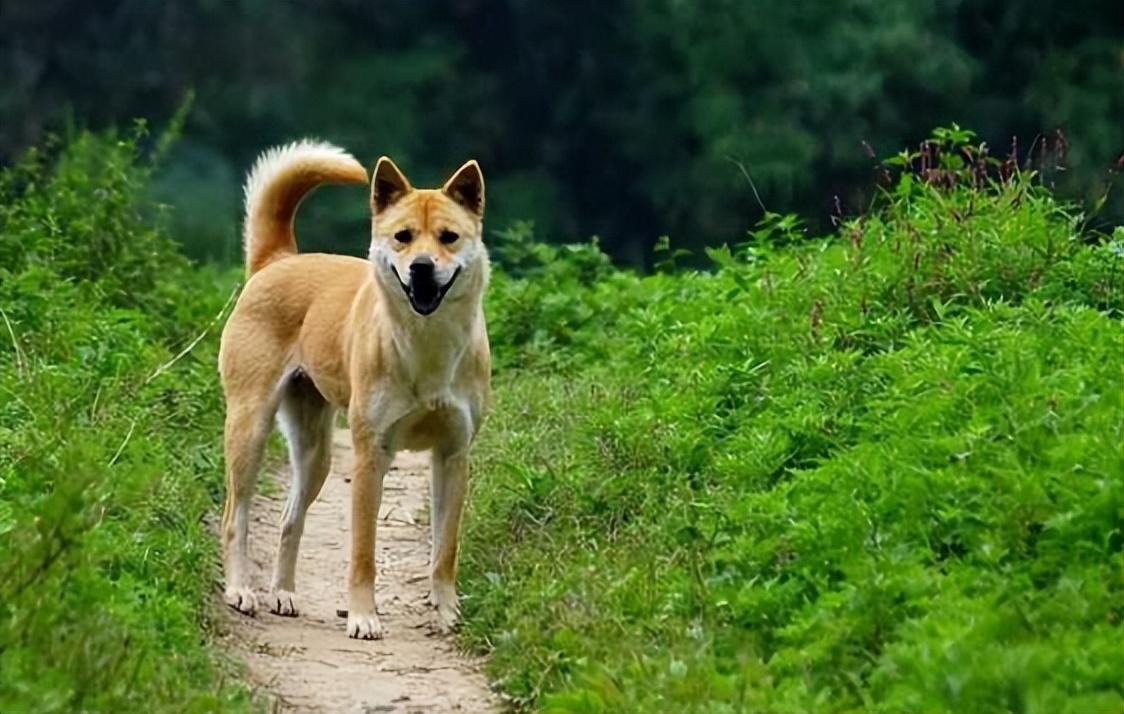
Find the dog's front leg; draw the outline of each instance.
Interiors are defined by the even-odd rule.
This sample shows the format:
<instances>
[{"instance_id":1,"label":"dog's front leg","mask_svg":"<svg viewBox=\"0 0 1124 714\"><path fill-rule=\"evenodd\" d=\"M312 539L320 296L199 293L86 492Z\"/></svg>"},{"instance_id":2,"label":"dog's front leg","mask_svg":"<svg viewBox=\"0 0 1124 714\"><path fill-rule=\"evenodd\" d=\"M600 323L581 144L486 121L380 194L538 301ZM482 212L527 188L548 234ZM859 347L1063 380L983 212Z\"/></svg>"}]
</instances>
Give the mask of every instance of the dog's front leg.
<instances>
[{"instance_id":1,"label":"dog's front leg","mask_svg":"<svg viewBox=\"0 0 1124 714\"><path fill-rule=\"evenodd\" d=\"M350 564L349 588L348 637L363 639L380 639L383 635L383 629L377 614L375 604L375 555L376 525L382 498L383 482L393 455L377 448L369 430L353 425L353 436L356 459L352 482L352 554Z\"/></svg>"},{"instance_id":2,"label":"dog's front leg","mask_svg":"<svg viewBox=\"0 0 1124 714\"><path fill-rule=\"evenodd\" d=\"M452 456L435 449L432 456L432 526L431 587L430 600L437 609L441 628L448 631L455 626L459 617L459 603L455 585L458 549L458 534L467 491L468 467L468 453L462 450Z\"/></svg>"}]
</instances>

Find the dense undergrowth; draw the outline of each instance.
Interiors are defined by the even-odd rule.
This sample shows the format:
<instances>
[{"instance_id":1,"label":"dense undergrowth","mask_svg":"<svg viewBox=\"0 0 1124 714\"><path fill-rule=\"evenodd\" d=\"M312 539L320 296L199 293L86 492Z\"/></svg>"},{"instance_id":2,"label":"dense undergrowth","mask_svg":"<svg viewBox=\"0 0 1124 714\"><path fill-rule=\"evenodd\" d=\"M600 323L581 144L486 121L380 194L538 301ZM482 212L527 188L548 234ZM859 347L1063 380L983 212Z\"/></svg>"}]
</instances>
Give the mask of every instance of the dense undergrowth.
<instances>
[{"instance_id":1,"label":"dense undergrowth","mask_svg":"<svg viewBox=\"0 0 1124 714\"><path fill-rule=\"evenodd\" d=\"M498 275L491 290L489 320L498 365L495 408L476 452L476 479L464 555L467 641L491 651L491 672L509 696L547 712L1119 712L1124 707L1123 406L1124 228L1109 236L1088 234L1074 208L1057 203L1027 172L990 164L967 144L968 134L946 130L919 156L904 156L900 177L868 215L841 224L836 235L809 241L792 219L772 215L737 248L710 251L715 270L639 276L613 269L595 246L553 248L533 243L526 228L510 232L492 251L516 278Z\"/></svg>"},{"instance_id":2,"label":"dense undergrowth","mask_svg":"<svg viewBox=\"0 0 1124 714\"><path fill-rule=\"evenodd\" d=\"M223 667L208 650L209 598L216 573L215 548L203 516L213 510L222 480L218 449L222 410L215 372L215 330L182 359L160 370L218 314L234 283L211 272L190 267L162 231L159 212L146 197L150 166L138 157L137 136L119 138L84 135L32 154L0 175L0 712L239 711L248 707L248 697L235 679L223 684Z\"/></svg>"}]
</instances>

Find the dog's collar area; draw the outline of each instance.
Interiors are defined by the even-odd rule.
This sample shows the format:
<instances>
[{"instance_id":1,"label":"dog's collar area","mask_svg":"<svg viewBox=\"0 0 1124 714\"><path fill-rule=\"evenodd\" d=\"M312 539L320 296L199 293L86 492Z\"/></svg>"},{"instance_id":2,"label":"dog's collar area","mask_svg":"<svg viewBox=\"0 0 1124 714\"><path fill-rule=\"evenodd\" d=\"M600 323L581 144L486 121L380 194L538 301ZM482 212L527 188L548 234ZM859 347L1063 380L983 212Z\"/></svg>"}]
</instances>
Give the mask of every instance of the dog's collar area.
<instances>
[{"instance_id":1,"label":"dog's collar area","mask_svg":"<svg viewBox=\"0 0 1124 714\"><path fill-rule=\"evenodd\" d=\"M420 316L427 316L436 311L443 301L445 296L456 280L461 272L462 267L458 266L453 275L444 285L438 286L436 294L432 301L423 304L419 304L410 285L403 281L396 267L392 263L390 266L412 309Z\"/></svg>"}]
</instances>

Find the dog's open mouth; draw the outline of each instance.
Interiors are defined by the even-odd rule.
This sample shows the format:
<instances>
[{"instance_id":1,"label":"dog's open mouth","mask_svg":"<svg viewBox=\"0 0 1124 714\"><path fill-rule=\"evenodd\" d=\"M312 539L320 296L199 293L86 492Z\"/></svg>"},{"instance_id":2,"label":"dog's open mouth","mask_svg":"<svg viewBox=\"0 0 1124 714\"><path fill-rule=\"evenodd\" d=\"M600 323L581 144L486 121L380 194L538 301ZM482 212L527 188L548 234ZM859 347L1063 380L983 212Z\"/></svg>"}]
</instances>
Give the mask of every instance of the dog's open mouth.
<instances>
[{"instance_id":1,"label":"dog's open mouth","mask_svg":"<svg viewBox=\"0 0 1124 714\"><path fill-rule=\"evenodd\" d=\"M422 316L426 316L434 312L440 305L445 296L454 283L461 272L461 267L457 268L452 277L442 286L431 278L425 278L411 277L409 283L402 280L396 268L391 266L411 306L415 312Z\"/></svg>"}]
</instances>

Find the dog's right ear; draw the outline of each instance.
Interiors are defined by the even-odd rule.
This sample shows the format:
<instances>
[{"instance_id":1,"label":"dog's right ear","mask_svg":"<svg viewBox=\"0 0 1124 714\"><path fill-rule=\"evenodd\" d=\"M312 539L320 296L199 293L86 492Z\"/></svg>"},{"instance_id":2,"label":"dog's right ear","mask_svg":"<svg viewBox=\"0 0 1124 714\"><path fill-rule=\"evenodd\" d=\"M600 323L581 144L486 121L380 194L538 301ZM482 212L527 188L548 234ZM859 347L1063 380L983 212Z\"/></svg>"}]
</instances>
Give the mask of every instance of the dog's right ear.
<instances>
[{"instance_id":1,"label":"dog's right ear","mask_svg":"<svg viewBox=\"0 0 1124 714\"><path fill-rule=\"evenodd\" d=\"M383 156L378 159L374 170L371 191L371 202L372 210L377 214L383 211L407 193L413 189L410 183L390 158Z\"/></svg>"}]
</instances>

